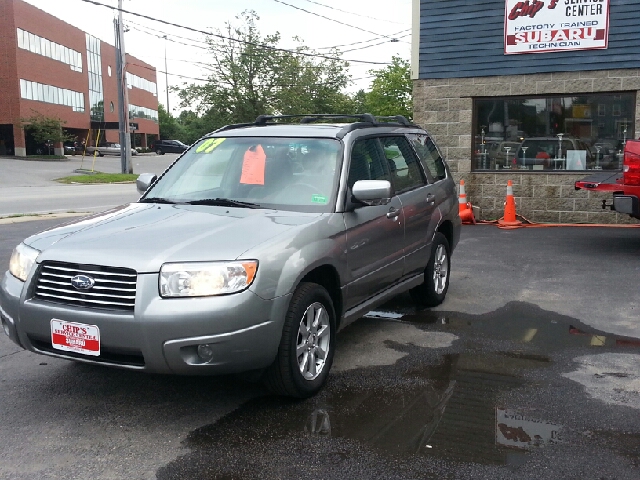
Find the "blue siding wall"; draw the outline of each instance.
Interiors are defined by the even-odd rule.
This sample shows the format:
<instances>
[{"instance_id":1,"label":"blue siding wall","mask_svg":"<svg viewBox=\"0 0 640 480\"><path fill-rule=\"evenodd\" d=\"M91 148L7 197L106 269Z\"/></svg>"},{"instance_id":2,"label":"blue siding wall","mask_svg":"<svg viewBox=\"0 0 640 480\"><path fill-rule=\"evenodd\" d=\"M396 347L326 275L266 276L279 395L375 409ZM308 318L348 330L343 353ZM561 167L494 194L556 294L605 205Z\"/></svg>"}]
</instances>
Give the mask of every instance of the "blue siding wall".
<instances>
[{"instance_id":1,"label":"blue siding wall","mask_svg":"<svg viewBox=\"0 0 640 480\"><path fill-rule=\"evenodd\" d=\"M504 55L504 32L505 0L421 0L420 21L419 78L455 78L500 75L510 75L589 70L609 70L625 68L640 68L640 0L610 0L610 20L608 49L598 50L510 55Z\"/></svg>"}]
</instances>

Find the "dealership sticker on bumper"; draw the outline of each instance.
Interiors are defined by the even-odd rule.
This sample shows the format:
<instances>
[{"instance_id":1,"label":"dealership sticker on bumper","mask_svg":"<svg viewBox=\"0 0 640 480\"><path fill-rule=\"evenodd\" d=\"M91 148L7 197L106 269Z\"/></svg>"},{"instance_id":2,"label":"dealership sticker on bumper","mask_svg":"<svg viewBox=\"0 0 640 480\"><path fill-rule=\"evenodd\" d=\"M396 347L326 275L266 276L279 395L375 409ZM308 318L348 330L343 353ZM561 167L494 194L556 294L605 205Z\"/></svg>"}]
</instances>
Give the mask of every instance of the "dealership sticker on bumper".
<instances>
[{"instance_id":1,"label":"dealership sticker on bumper","mask_svg":"<svg viewBox=\"0 0 640 480\"><path fill-rule=\"evenodd\" d=\"M58 319L51 319L51 339L53 348L60 350L79 353L87 355L100 356L100 335L98 326L63 321Z\"/></svg>"}]
</instances>

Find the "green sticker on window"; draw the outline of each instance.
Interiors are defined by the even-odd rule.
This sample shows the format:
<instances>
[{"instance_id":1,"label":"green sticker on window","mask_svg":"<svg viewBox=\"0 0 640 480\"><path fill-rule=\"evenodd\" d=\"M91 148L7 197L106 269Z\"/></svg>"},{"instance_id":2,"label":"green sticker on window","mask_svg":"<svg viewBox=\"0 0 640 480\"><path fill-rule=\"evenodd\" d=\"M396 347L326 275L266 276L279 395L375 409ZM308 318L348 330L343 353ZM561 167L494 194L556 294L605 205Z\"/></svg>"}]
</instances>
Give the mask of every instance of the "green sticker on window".
<instances>
[{"instance_id":1,"label":"green sticker on window","mask_svg":"<svg viewBox=\"0 0 640 480\"><path fill-rule=\"evenodd\" d=\"M222 143L226 138L212 138L205 141L196 149L196 153L209 153Z\"/></svg>"},{"instance_id":2,"label":"green sticker on window","mask_svg":"<svg viewBox=\"0 0 640 480\"><path fill-rule=\"evenodd\" d=\"M317 203L326 204L328 200L327 199L325 196L314 194L312 197L312 203Z\"/></svg>"}]
</instances>

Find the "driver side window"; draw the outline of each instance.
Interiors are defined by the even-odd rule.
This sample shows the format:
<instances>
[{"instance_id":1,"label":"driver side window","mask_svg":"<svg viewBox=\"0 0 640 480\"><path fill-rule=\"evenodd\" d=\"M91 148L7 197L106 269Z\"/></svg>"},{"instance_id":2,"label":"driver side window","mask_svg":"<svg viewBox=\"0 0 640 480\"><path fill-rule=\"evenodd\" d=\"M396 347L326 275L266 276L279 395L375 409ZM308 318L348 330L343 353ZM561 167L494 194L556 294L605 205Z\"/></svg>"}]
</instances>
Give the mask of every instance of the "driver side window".
<instances>
[{"instance_id":1,"label":"driver side window","mask_svg":"<svg viewBox=\"0 0 640 480\"><path fill-rule=\"evenodd\" d=\"M356 141L353 146L351 154L348 182L349 188L352 188L356 181L361 180L384 180L391 181L388 169L383 161L377 138L370 138Z\"/></svg>"}]
</instances>

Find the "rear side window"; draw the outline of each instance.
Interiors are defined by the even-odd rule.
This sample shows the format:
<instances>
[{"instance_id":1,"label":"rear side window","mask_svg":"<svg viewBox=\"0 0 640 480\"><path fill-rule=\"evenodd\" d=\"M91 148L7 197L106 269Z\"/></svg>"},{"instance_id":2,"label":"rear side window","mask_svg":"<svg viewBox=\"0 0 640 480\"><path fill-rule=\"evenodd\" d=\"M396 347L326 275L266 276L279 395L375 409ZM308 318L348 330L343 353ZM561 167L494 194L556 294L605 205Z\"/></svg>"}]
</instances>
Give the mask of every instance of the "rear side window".
<instances>
[{"instance_id":1,"label":"rear side window","mask_svg":"<svg viewBox=\"0 0 640 480\"><path fill-rule=\"evenodd\" d=\"M437 149L434 143L428 135L424 134L408 134L407 136L413 146L426 170L430 173L431 177L436 181L441 180L446 178L446 171L444 162Z\"/></svg>"}]
</instances>

